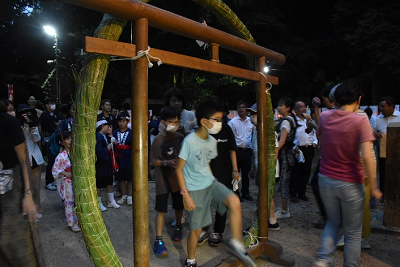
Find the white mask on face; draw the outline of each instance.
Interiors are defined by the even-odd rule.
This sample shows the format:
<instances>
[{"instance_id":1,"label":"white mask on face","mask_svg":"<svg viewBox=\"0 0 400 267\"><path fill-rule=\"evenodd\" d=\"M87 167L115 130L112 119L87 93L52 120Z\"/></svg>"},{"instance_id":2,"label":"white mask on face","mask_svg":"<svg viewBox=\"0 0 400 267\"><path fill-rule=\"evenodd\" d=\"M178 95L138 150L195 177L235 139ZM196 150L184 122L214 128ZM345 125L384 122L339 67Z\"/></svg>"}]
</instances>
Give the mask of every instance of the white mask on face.
<instances>
[{"instance_id":1,"label":"white mask on face","mask_svg":"<svg viewBox=\"0 0 400 267\"><path fill-rule=\"evenodd\" d=\"M206 127L208 131L209 134L216 134L220 132L222 128L222 122L214 122L209 120L207 120L213 124L213 125L210 129Z\"/></svg>"},{"instance_id":2,"label":"white mask on face","mask_svg":"<svg viewBox=\"0 0 400 267\"><path fill-rule=\"evenodd\" d=\"M167 123L166 131L172 133L177 131L178 130L178 126L176 124L176 126L168 124Z\"/></svg>"},{"instance_id":3,"label":"white mask on face","mask_svg":"<svg viewBox=\"0 0 400 267\"><path fill-rule=\"evenodd\" d=\"M54 104L50 105L50 109L53 110L57 109L56 108L56 106L57 105Z\"/></svg>"}]
</instances>

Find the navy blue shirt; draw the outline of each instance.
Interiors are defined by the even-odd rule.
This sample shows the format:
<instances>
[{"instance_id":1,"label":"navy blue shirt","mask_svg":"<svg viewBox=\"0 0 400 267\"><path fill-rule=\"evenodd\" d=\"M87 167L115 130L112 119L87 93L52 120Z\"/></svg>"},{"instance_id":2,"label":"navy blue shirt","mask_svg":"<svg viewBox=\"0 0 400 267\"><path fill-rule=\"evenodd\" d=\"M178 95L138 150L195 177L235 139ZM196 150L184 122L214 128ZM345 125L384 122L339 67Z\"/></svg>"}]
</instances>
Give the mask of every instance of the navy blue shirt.
<instances>
[{"instance_id":1,"label":"navy blue shirt","mask_svg":"<svg viewBox=\"0 0 400 267\"><path fill-rule=\"evenodd\" d=\"M112 165L111 156L107 147L107 146L110 142L108 135L106 138L107 139L107 143L105 139L105 135L102 134L98 132L96 134L96 142L95 151L97 158L95 166L96 170L96 177L112 176L113 174L113 169Z\"/></svg>"},{"instance_id":2,"label":"navy blue shirt","mask_svg":"<svg viewBox=\"0 0 400 267\"><path fill-rule=\"evenodd\" d=\"M116 160L119 166L119 168L130 169L132 168L132 158L131 149L123 149L125 150L120 150L120 158L116 156ZM127 129L124 133L119 130L120 129L113 131L113 137L117 140L119 145L127 145L131 147L132 145L132 133L131 129L127 128ZM117 149L114 145L114 149L116 150Z\"/></svg>"}]
</instances>

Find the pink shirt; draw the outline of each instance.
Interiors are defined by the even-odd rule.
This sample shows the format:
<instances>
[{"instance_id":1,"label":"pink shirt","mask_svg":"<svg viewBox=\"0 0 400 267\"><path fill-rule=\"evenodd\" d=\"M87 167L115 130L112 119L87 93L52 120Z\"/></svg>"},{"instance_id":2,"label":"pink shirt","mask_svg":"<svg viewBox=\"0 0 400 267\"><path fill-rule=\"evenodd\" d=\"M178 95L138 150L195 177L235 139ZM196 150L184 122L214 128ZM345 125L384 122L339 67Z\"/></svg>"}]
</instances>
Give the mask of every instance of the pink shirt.
<instances>
[{"instance_id":1,"label":"pink shirt","mask_svg":"<svg viewBox=\"0 0 400 267\"><path fill-rule=\"evenodd\" d=\"M362 166L360 162L360 144L367 141L374 141L375 139L368 120L364 117L352 112L348 112L340 110L332 110L321 113L317 135L321 137L321 147L322 153L320 169L320 173L325 176L343 181L355 183L364 183Z\"/></svg>"}]
</instances>

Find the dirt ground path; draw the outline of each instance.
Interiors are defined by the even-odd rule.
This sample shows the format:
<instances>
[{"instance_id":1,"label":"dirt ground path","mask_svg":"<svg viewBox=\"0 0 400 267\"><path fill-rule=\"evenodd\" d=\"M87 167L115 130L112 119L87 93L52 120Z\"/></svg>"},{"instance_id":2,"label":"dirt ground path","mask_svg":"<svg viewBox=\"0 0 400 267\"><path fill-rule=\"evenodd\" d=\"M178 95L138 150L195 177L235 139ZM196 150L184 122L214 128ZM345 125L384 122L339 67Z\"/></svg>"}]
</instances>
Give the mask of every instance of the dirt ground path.
<instances>
[{"instance_id":1,"label":"dirt ground path","mask_svg":"<svg viewBox=\"0 0 400 267\"><path fill-rule=\"evenodd\" d=\"M45 190L42 186L41 197L43 216L39 223L39 231L47 266L62 267L76 267L93 266L89 259L88 253L81 233L73 233L66 224L64 210L60 207L61 201L57 192ZM322 230L314 228L312 223L319 218L318 209L310 187L308 185L307 190L310 201L302 201L289 204L291 218L279 220L281 231L269 231L269 239L278 243L282 246L285 255L292 258L296 261L296 266L304 267L311 266L314 260L314 256L319 247ZM380 204L372 212L372 217L377 215L371 235L371 250L363 250L361 256L362 267L373 267L400 266L400 232L382 230L380 219L384 204ZM117 210L110 208L102 214L113 245L120 260L124 266L133 266L133 258L132 208L125 205ZM186 256L186 243L189 232L188 225L184 223L184 239L179 242L172 241L173 229L171 225L174 217L172 209L166 216L166 222L163 235L169 254L167 258L163 259L156 258L151 248L155 238L154 220L156 214L154 210L155 198L155 184L149 182L150 266L182 266ZM197 248L196 260L200 266L214 266L218 265L212 259L218 256L229 256L224 244L217 248L210 247L205 243ZM242 202L243 228L248 227L252 222L255 210L255 202L246 201ZM258 266L279 266L269 262L265 256L257 259ZM335 254L336 266L343 266L343 252L338 250ZM253 196L257 195L257 187L252 180L250 189ZM275 196L276 206L280 208L280 198ZM224 239L229 236L229 224L227 228ZM106 194L104 193L102 202L106 203ZM41 184L44 185L44 172Z\"/></svg>"}]
</instances>

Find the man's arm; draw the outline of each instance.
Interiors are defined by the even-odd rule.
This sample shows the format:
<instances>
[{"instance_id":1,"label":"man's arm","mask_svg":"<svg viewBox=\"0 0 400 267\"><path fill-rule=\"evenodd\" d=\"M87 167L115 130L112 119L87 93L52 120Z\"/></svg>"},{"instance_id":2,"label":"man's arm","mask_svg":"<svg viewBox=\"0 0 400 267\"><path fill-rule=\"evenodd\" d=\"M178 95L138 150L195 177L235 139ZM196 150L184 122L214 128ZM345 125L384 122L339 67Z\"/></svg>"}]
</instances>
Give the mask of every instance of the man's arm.
<instances>
[{"instance_id":1,"label":"man's arm","mask_svg":"<svg viewBox=\"0 0 400 267\"><path fill-rule=\"evenodd\" d=\"M19 162L21 166L22 173L24 185L23 199L22 204L23 214L28 216L28 221L37 221L37 213L35 204L33 200L33 194L32 196L33 187L31 190L31 184L34 184L33 181L30 181L30 177L32 177L30 169L30 162L29 160L25 142L13 147L17 155Z\"/></svg>"},{"instance_id":2,"label":"man's arm","mask_svg":"<svg viewBox=\"0 0 400 267\"><path fill-rule=\"evenodd\" d=\"M189 211L193 211L196 207L193 200L188 193L185 182L183 174L183 168L186 163L186 161L181 158L180 157L175 171L176 173L177 178L179 186L180 187L183 200L184 208Z\"/></svg>"}]
</instances>

